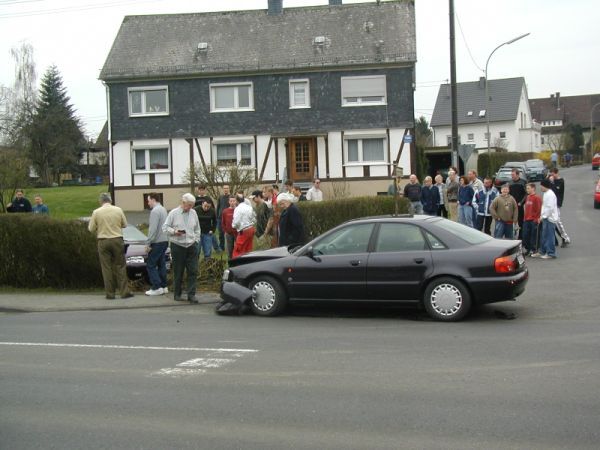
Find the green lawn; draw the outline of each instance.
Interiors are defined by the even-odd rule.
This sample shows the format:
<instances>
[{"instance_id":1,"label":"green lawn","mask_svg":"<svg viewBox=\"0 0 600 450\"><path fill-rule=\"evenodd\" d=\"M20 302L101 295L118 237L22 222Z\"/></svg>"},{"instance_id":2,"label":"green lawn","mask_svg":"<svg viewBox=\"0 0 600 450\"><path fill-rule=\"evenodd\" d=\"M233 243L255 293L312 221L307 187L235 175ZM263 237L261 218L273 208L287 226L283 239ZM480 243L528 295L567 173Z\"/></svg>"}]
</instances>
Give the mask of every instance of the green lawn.
<instances>
[{"instance_id":1,"label":"green lawn","mask_svg":"<svg viewBox=\"0 0 600 450\"><path fill-rule=\"evenodd\" d=\"M26 196L34 205L34 195L40 194L50 210L50 216L54 218L65 219L75 219L81 217L91 216L93 210L99 206L98 201L99 195L103 192L107 192L109 188L105 185L100 185L96 186L67 186L44 188L30 188L26 190Z\"/></svg>"}]
</instances>

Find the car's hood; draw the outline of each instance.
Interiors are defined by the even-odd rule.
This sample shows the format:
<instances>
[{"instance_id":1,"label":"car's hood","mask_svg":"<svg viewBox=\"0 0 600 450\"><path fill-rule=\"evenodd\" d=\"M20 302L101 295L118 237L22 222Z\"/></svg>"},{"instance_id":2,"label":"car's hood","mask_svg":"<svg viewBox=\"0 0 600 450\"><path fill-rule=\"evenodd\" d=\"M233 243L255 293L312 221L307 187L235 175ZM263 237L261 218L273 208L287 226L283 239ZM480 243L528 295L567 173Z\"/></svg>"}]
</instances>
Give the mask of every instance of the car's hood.
<instances>
[{"instance_id":1,"label":"car's hood","mask_svg":"<svg viewBox=\"0 0 600 450\"><path fill-rule=\"evenodd\" d=\"M229 262L229 266L232 267L258 261L274 259L277 259L289 256L290 254L288 247L277 247L271 249L251 252L243 255L234 259Z\"/></svg>"}]
</instances>

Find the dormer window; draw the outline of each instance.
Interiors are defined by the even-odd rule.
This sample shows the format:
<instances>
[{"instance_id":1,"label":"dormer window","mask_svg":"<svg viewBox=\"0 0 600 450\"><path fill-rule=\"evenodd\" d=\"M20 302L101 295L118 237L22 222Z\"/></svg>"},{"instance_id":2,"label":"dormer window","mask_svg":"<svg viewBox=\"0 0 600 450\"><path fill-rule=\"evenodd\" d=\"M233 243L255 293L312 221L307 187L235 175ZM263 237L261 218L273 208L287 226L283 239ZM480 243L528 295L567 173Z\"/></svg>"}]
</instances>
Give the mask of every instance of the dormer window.
<instances>
[{"instance_id":1,"label":"dormer window","mask_svg":"<svg viewBox=\"0 0 600 450\"><path fill-rule=\"evenodd\" d=\"M486 110L484 109L479 111L479 116L480 118L485 117L486 113Z\"/></svg>"},{"instance_id":2,"label":"dormer window","mask_svg":"<svg viewBox=\"0 0 600 450\"><path fill-rule=\"evenodd\" d=\"M473 111L468 111L467 113L467 117L472 117L473 115Z\"/></svg>"}]
</instances>

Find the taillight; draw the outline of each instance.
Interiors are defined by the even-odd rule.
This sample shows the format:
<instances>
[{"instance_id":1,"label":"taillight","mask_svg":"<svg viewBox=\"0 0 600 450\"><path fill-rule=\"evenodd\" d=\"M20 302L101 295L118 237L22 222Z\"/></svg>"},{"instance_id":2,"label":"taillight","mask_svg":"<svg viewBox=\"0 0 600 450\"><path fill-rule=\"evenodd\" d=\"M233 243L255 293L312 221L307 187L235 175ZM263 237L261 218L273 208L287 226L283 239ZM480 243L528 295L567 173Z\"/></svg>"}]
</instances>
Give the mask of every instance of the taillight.
<instances>
[{"instance_id":1,"label":"taillight","mask_svg":"<svg viewBox=\"0 0 600 450\"><path fill-rule=\"evenodd\" d=\"M596 192L600 192L600 183L596 185Z\"/></svg>"},{"instance_id":2,"label":"taillight","mask_svg":"<svg viewBox=\"0 0 600 450\"><path fill-rule=\"evenodd\" d=\"M515 255L510 256L505 256L496 258L494 262L494 266L496 273L510 273L514 272L517 268L517 263L515 259Z\"/></svg>"}]
</instances>

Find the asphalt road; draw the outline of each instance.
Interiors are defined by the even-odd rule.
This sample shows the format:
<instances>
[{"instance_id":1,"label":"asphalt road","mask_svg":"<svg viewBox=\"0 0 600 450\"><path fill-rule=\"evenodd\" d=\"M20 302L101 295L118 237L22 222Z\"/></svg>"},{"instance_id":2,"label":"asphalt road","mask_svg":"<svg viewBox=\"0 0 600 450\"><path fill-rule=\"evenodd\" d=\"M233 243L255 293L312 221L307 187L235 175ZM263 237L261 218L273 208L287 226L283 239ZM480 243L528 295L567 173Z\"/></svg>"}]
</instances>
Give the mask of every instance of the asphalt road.
<instances>
[{"instance_id":1,"label":"asphalt road","mask_svg":"<svg viewBox=\"0 0 600 450\"><path fill-rule=\"evenodd\" d=\"M54 312L0 315L0 449L110 449L114 448L161 449L194 448L207 449L538 449L596 449L600 440L600 275L598 268L600 212L592 208L592 189L596 174L583 167L563 171L568 191L562 217L574 244L560 251L558 260L528 260L531 276L527 291L517 301L484 307L466 321L454 324L435 323L413 310L382 308L303 307L277 318L215 316L209 305L111 311ZM516 320L503 320L497 312L516 313Z\"/></svg>"}]
</instances>

